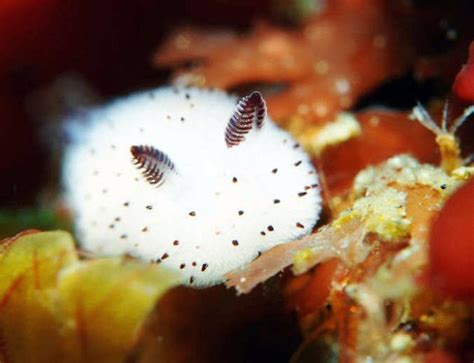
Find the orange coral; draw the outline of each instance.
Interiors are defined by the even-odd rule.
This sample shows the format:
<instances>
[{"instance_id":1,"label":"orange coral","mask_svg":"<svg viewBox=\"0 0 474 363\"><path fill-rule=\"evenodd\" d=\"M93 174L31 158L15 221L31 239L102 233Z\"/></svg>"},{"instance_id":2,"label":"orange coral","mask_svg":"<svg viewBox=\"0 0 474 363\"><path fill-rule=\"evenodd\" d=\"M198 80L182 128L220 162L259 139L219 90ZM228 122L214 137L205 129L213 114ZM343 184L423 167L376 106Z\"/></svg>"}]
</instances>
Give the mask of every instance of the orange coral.
<instances>
[{"instance_id":1,"label":"orange coral","mask_svg":"<svg viewBox=\"0 0 474 363\"><path fill-rule=\"evenodd\" d=\"M357 114L357 118L363 131L360 136L341 144L327 148L322 154L319 161L319 165L326 177L327 186L332 195L336 195L347 190L351 186L354 176L361 170L369 165L377 164L392 156L402 153L410 153L422 162L436 162L438 158L436 144L431 133L416 122L410 121L407 113L401 112L378 110L368 110Z\"/></svg>"},{"instance_id":2,"label":"orange coral","mask_svg":"<svg viewBox=\"0 0 474 363\"><path fill-rule=\"evenodd\" d=\"M249 35L241 37L229 31L215 32L186 28L179 30L156 52L153 61L156 66L162 68L198 61L198 65L188 71L181 69L174 75L177 82L202 86L230 88L249 83L263 82L288 84L288 89L267 98L270 112L275 119L284 119L297 114L309 121L322 121L330 119L340 110L352 107L359 97L384 80L407 70L414 52L410 43L404 40L410 28L409 18L402 16L399 10L381 0L359 2L340 0L330 2L321 14L316 14L298 29L289 30L274 26L259 24Z\"/></svg>"},{"instance_id":3,"label":"orange coral","mask_svg":"<svg viewBox=\"0 0 474 363\"><path fill-rule=\"evenodd\" d=\"M360 220L356 219L338 228L333 226L324 226L317 233L298 240L277 246L268 251L244 268L233 271L226 275L227 280L226 285L229 287L235 287L240 293L247 293L252 290L255 286L273 276L285 268L293 264L297 253L307 250L307 255L301 256L304 260L301 265L299 273L303 273L318 263L333 258L339 258L345 261L350 265L354 265L362 261L366 258L368 251L368 247L364 247L363 242L367 232Z\"/></svg>"}]
</instances>

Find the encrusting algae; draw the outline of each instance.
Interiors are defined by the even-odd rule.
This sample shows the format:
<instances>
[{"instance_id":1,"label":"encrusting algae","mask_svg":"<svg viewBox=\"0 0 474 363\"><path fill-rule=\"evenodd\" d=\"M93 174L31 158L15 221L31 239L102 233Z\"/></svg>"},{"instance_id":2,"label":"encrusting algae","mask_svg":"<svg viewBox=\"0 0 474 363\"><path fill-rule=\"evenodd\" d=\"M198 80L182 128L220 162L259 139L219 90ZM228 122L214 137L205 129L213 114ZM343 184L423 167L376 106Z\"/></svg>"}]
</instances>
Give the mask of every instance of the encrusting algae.
<instances>
[{"instance_id":1,"label":"encrusting algae","mask_svg":"<svg viewBox=\"0 0 474 363\"><path fill-rule=\"evenodd\" d=\"M428 164L421 164L413 158L407 155L398 155L377 166L371 166L361 172L356 176L353 189L348 198L351 204L349 208L343 210L329 225L321 227L315 234L302 239L303 243L292 242L289 248L294 254L294 261L283 260L273 262L281 264L278 268L274 268L275 273L294 262L294 270L303 273L316 264L330 258L336 257L346 259L350 263L362 263L363 258L350 259L351 244L360 244L360 238L370 233L376 234L381 242L396 242L410 234L413 220L407 210L409 200L416 194L417 189L426 187L436 196L435 209L441 208L441 201L451 194L463 181L454 176L449 176L440 169ZM320 234L326 236L331 234L339 236L343 241L340 249L336 248L337 242L332 238L319 238ZM262 256L249 266L249 270L243 270L243 276L250 272L254 265L266 258L267 253ZM244 280L246 284L258 283L258 280L252 282L246 276ZM361 244L362 250L370 250L370 246ZM229 284L233 286L235 281L239 287L235 275ZM268 265L265 270L273 270ZM247 291L248 285L241 291ZM360 233L354 234L354 229ZM343 257L340 253L348 255ZM352 240L351 237L358 236ZM361 255L366 256L366 252Z\"/></svg>"},{"instance_id":2,"label":"encrusting algae","mask_svg":"<svg viewBox=\"0 0 474 363\"><path fill-rule=\"evenodd\" d=\"M323 125L314 125L308 126L305 121L297 117L291 118L286 127L290 133L294 135L308 153L318 156L328 147L340 144L352 138L359 136L362 132L360 124L354 115L348 112L342 112L335 116L334 122L330 122Z\"/></svg>"}]
</instances>

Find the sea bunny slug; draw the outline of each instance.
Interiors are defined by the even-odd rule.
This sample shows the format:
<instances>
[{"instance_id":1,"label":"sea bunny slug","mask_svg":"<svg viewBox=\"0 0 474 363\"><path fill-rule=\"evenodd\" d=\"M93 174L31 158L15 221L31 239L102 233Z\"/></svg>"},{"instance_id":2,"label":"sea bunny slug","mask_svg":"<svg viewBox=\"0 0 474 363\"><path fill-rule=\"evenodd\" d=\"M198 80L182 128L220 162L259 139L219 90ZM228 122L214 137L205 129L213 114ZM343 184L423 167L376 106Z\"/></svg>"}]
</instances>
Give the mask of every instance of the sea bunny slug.
<instances>
[{"instance_id":1,"label":"sea bunny slug","mask_svg":"<svg viewBox=\"0 0 474 363\"><path fill-rule=\"evenodd\" d=\"M64 198L74 215L76 232L82 248L100 255L128 254L180 271L185 283L195 286L207 286L222 282L224 274L249 262L270 248L310 233L318 219L322 207L317 173L306 154L290 135L276 126L267 115L265 101L258 91L238 100L222 91L164 87L125 97L67 120L67 129L71 142L66 148L63 163Z\"/></svg>"}]
</instances>

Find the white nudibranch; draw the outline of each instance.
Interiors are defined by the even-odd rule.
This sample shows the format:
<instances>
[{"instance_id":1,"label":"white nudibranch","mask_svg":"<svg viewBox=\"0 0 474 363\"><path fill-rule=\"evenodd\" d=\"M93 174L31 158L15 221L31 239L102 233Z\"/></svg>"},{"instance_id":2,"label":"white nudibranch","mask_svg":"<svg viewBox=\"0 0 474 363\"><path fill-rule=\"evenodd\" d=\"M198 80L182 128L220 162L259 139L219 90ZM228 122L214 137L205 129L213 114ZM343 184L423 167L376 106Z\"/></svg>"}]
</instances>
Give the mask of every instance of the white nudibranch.
<instances>
[{"instance_id":1,"label":"white nudibranch","mask_svg":"<svg viewBox=\"0 0 474 363\"><path fill-rule=\"evenodd\" d=\"M318 219L322 205L318 176L309 158L290 135L276 126L266 114L266 104L260 93L254 92L238 101L224 92L198 89L166 87L130 95L66 121L71 142L65 151L62 174L65 200L73 212L77 236L82 248L100 255L115 255L128 254L149 261L162 264L181 273L185 283L195 286L206 286L222 282L224 274L246 264L268 249L310 233Z\"/></svg>"}]
</instances>

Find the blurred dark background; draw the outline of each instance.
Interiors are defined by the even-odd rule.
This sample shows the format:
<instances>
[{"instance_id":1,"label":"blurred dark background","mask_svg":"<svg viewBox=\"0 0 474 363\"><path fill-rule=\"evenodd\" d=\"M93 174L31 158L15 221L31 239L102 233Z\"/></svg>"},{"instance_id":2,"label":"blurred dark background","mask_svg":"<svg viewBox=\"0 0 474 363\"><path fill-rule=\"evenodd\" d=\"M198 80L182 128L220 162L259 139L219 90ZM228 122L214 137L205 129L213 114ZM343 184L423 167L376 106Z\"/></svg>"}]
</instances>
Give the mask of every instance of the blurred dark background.
<instances>
[{"instance_id":1,"label":"blurred dark background","mask_svg":"<svg viewBox=\"0 0 474 363\"><path fill-rule=\"evenodd\" d=\"M166 33L177 25L191 22L197 24L246 28L256 17L264 16L268 11L267 1L254 1L250 0L228 1L217 0L207 1L180 0L176 1L136 0L11 0L0 2L0 206L20 206L34 202L38 191L48 169L44 150L37 137L37 125L25 111L25 97L36 88L48 83L64 72L75 71L84 76L102 95L110 96L143 86L160 84L166 81L167 74L153 69L150 62L151 53Z\"/></svg>"},{"instance_id":2,"label":"blurred dark background","mask_svg":"<svg viewBox=\"0 0 474 363\"><path fill-rule=\"evenodd\" d=\"M233 28L245 33L258 19L265 19L285 27L292 27L296 20L288 15L298 0L176 0L172 1L142 0L9 0L0 2L0 207L16 207L35 203L40 189L49 171L45 148L38 139L38 125L25 110L25 97L35 89L53 80L65 71L75 71L83 75L102 95L109 97L145 86L154 86L166 82L169 73L152 68L150 60L151 54L170 31L180 25L187 24ZM456 46L456 40L447 40L439 20L448 21L450 27L472 27L471 22L474 6L472 1L432 1L412 0L413 6L420 10L420 29L424 42L419 51L425 55L441 54ZM430 83L418 85L411 75L405 75L403 79L386 84L360 101L360 107L389 97L396 92L404 97L425 99L440 90ZM364 0L350 0L351 4ZM467 57L467 49L461 56Z\"/></svg>"}]
</instances>

